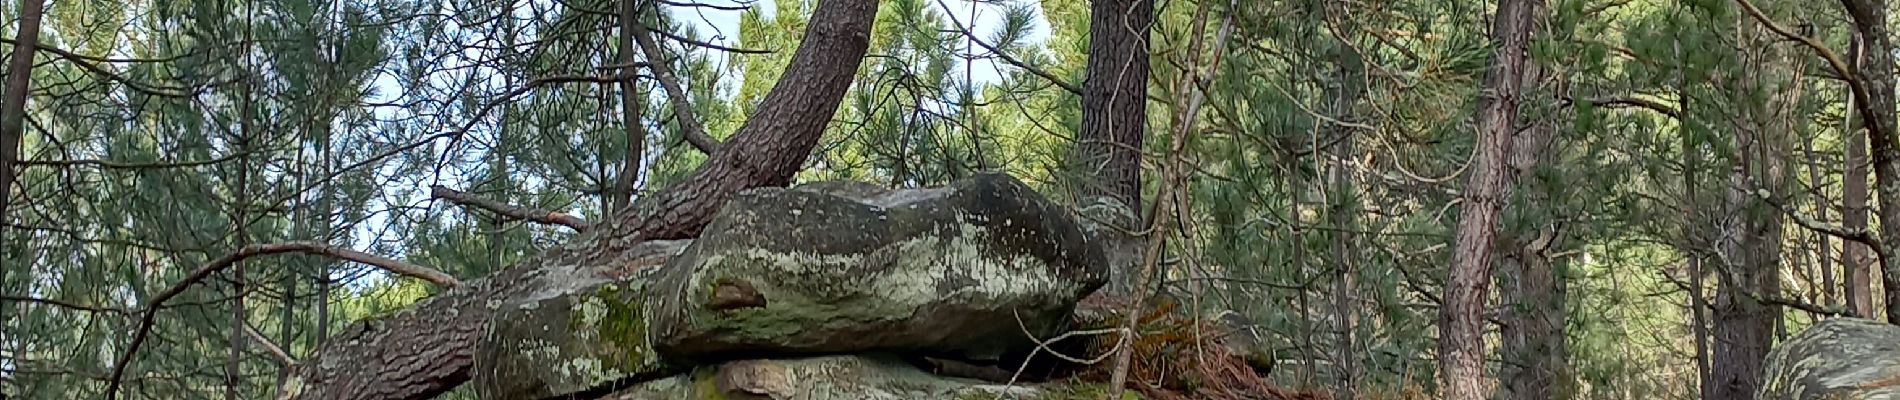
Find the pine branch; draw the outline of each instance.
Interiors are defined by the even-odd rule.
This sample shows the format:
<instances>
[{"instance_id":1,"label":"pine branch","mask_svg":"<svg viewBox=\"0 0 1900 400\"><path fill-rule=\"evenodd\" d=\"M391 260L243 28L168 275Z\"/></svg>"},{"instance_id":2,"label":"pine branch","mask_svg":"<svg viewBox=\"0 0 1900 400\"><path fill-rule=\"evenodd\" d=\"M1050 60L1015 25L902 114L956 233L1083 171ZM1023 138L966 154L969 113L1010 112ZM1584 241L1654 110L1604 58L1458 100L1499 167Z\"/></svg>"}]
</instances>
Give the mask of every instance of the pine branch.
<instances>
[{"instance_id":1,"label":"pine branch","mask_svg":"<svg viewBox=\"0 0 1900 400\"><path fill-rule=\"evenodd\" d=\"M587 231L592 225L573 215L559 212L518 206L506 204L449 188L441 185L433 185L431 189L431 197L446 200L456 204L486 210L508 218L569 227L577 231Z\"/></svg>"},{"instance_id":2,"label":"pine branch","mask_svg":"<svg viewBox=\"0 0 1900 400\"><path fill-rule=\"evenodd\" d=\"M1077 96L1082 96L1081 88L1048 72L1018 60L1000 49L977 38L969 29L964 27L956 18L954 13L947 12L943 14L949 18L956 31L963 35L976 45L996 55L1004 62L1049 81L1053 84ZM939 5L948 11L948 5L939 0Z\"/></svg>"}]
</instances>

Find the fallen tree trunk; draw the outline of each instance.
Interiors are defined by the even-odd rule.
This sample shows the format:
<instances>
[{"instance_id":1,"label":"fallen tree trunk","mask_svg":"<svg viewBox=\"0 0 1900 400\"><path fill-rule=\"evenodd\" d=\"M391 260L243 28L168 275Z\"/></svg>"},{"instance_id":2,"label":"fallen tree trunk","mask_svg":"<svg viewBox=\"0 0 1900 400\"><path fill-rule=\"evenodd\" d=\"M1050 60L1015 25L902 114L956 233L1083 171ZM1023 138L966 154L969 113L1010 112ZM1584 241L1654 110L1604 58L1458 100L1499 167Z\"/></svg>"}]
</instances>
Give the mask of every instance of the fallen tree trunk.
<instances>
[{"instance_id":1,"label":"fallen tree trunk","mask_svg":"<svg viewBox=\"0 0 1900 400\"><path fill-rule=\"evenodd\" d=\"M389 316L361 322L335 336L299 368L297 379L288 385L287 397L302 399L425 399L444 393L469 380L476 348L496 309L510 302L586 289L631 270L652 267L652 254L642 254L642 241L696 237L717 210L736 193L749 188L786 185L803 165L847 91L866 50L878 0L824 0L812 13L805 37L779 81L747 123L682 183L634 204L573 241L486 278L472 281Z\"/></svg>"}]
</instances>

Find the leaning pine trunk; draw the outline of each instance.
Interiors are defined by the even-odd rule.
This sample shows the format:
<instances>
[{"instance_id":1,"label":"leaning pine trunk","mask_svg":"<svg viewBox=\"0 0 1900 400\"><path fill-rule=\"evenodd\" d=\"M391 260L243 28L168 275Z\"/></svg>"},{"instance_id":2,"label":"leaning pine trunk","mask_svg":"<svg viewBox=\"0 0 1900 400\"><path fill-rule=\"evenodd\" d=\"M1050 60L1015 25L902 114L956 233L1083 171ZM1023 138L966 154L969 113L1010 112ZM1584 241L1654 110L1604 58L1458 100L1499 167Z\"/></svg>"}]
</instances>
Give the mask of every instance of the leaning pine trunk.
<instances>
[{"instance_id":1,"label":"leaning pine trunk","mask_svg":"<svg viewBox=\"0 0 1900 400\"><path fill-rule=\"evenodd\" d=\"M610 275L617 269L640 268L624 259L633 244L649 239L695 237L724 202L743 189L787 184L815 146L850 85L867 48L878 0L824 0L818 4L801 44L779 82L763 100L759 109L736 134L681 184L669 188L569 243L478 281L472 281L385 318L355 325L333 338L313 357L305 361L291 390L293 399L425 399L444 393L469 380L475 351L496 304L532 291L558 290L534 285L537 278L570 270L584 276Z\"/></svg>"}]
</instances>

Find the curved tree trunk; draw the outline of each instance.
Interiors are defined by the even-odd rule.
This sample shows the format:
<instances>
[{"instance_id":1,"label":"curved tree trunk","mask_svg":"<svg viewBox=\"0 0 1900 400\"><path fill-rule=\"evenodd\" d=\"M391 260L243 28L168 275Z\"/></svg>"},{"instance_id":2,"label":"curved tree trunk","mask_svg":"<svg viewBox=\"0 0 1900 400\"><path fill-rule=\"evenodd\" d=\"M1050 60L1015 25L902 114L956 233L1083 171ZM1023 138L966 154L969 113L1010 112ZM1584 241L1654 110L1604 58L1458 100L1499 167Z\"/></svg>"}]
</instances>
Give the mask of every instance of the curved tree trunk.
<instances>
[{"instance_id":1,"label":"curved tree trunk","mask_svg":"<svg viewBox=\"0 0 1900 400\"><path fill-rule=\"evenodd\" d=\"M788 184L819 139L854 78L867 47L878 0L824 0L815 9L804 39L780 80L748 122L685 181L635 205L631 209L569 243L482 280L470 282L385 318L359 323L338 334L300 369L291 397L310 399L418 399L435 397L469 380L474 352L495 308L525 294L543 294L586 290L623 270L649 267L632 262L634 245L645 240L695 237L724 202L743 189Z\"/></svg>"},{"instance_id":2,"label":"curved tree trunk","mask_svg":"<svg viewBox=\"0 0 1900 400\"><path fill-rule=\"evenodd\" d=\"M44 0L23 0L20 23L5 80L5 93L0 98L0 222L4 222L9 206L11 188L16 178L15 165L18 160L24 127L24 107L30 91L30 79L44 5Z\"/></svg>"}]
</instances>

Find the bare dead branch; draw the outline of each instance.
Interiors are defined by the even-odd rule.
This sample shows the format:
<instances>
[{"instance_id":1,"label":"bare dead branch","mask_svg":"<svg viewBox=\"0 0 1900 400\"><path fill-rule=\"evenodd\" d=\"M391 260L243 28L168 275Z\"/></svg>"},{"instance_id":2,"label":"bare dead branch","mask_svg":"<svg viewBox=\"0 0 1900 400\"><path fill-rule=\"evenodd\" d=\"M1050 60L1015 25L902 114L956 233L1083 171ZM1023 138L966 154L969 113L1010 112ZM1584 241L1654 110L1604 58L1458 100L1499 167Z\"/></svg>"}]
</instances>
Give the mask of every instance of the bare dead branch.
<instances>
[{"instance_id":1,"label":"bare dead branch","mask_svg":"<svg viewBox=\"0 0 1900 400\"><path fill-rule=\"evenodd\" d=\"M699 47L735 53L746 54L770 54L775 52L770 50L750 49L739 48L720 45L685 37L662 30L650 30L663 37L683 43Z\"/></svg>"},{"instance_id":2,"label":"bare dead branch","mask_svg":"<svg viewBox=\"0 0 1900 400\"><path fill-rule=\"evenodd\" d=\"M719 143L705 133L705 129L693 110L689 95L685 92L667 59L653 38L652 31L637 22L625 25L633 29L633 37L647 60L647 67L653 71L668 98L686 141L704 153L711 154L719 147Z\"/></svg>"},{"instance_id":3,"label":"bare dead branch","mask_svg":"<svg viewBox=\"0 0 1900 400\"><path fill-rule=\"evenodd\" d=\"M148 337L155 322L156 314L166 302L215 273L228 268L240 261L256 256L287 253L301 253L327 256L379 267L386 271L429 281L445 288L452 288L462 285L459 280L438 270L317 242L300 241L279 243L249 245L200 267L150 299L141 311L142 317L130 342L115 364L105 393L107 398L114 397L122 381L126 369Z\"/></svg>"},{"instance_id":4,"label":"bare dead branch","mask_svg":"<svg viewBox=\"0 0 1900 400\"><path fill-rule=\"evenodd\" d=\"M0 301L11 302L40 304L81 311L98 313L129 314L132 312L125 309L119 308L92 306L52 299L4 295L0 295Z\"/></svg>"},{"instance_id":5,"label":"bare dead branch","mask_svg":"<svg viewBox=\"0 0 1900 400\"><path fill-rule=\"evenodd\" d=\"M91 159L69 160L22 160L17 163L22 166L57 167L64 167L85 166L120 170L145 169L185 168L212 165L230 161L246 155L252 152L235 152L218 158L207 160L172 162L129 162Z\"/></svg>"},{"instance_id":6,"label":"bare dead branch","mask_svg":"<svg viewBox=\"0 0 1900 400\"><path fill-rule=\"evenodd\" d=\"M1874 250L1878 259L1887 261L1889 255L1882 244L1884 238L1879 237L1874 233L1866 229L1854 229L1835 224L1827 223L1802 214L1768 196L1765 190L1755 192L1757 197L1795 221L1797 225L1815 232L1866 245Z\"/></svg>"},{"instance_id":7,"label":"bare dead branch","mask_svg":"<svg viewBox=\"0 0 1900 400\"><path fill-rule=\"evenodd\" d=\"M265 337L252 326L247 323L244 327L244 331L251 341L257 344L261 344L265 351L273 356L276 361L282 366L286 368L294 367L298 362L279 346Z\"/></svg>"},{"instance_id":8,"label":"bare dead branch","mask_svg":"<svg viewBox=\"0 0 1900 400\"><path fill-rule=\"evenodd\" d=\"M1610 108L1619 108L1630 107L1646 109L1677 119L1681 118L1680 111L1671 106L1655 100L1640 97L1623 95L1615 95L1611 96L1602 96L1586 100L1594 106Z\"/></svg>"},{"instance_id":9,"label":"bare dead branch","mask_svg":"<svg viewBox=\"0 0 1900 400\"><path fill-rule=\"evenodd\" d=\"M703 8L726 11L740 11L750 9L753 0L738 1L739 5L718 5L693 2L686 2L662 0L656 2L676 7L699 8Z\"/></svg>"},{"instance_id":10,"label":"bare dead branch","mask_svg":"<svg viewBox=\"0 0 1900 400\"><path fill-rule=\"evenodd\" d=\"M553 211L511 205L459 191L440 185L433 185L431 189L431 197L446 200L456 204L486 210L508 218L569 227L577 231L585 231L591 228L591 224L570 214Z\"/></svg>"}]
</instances>

